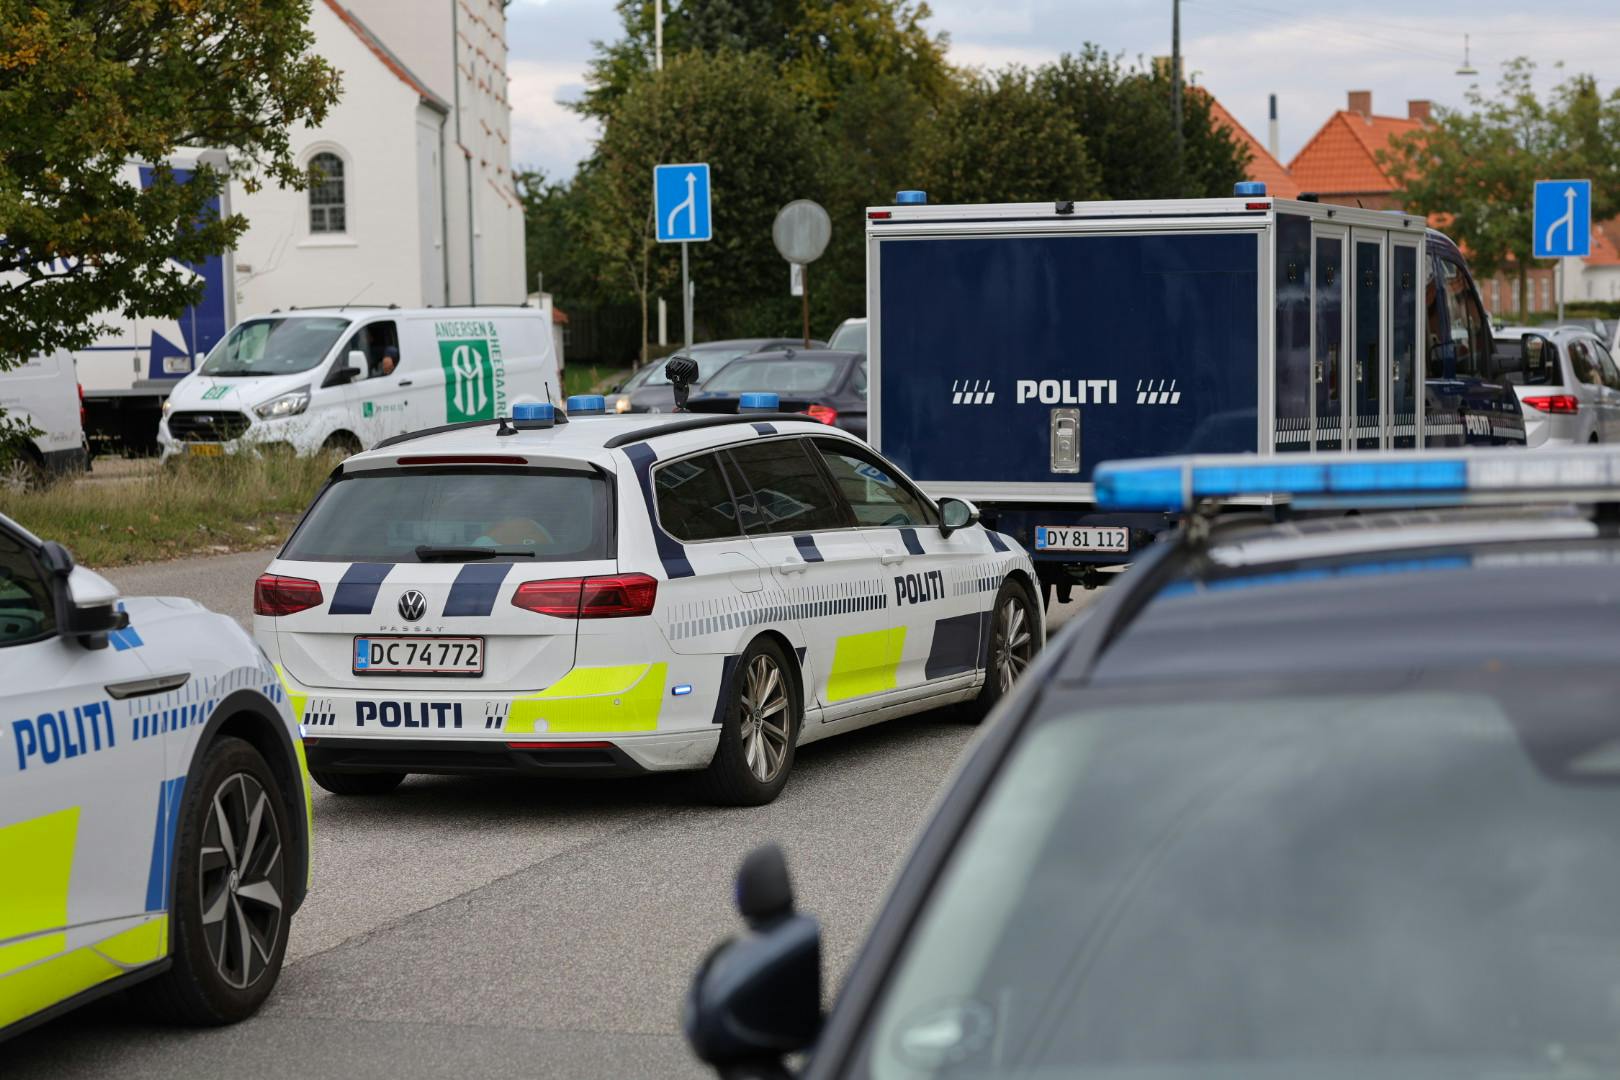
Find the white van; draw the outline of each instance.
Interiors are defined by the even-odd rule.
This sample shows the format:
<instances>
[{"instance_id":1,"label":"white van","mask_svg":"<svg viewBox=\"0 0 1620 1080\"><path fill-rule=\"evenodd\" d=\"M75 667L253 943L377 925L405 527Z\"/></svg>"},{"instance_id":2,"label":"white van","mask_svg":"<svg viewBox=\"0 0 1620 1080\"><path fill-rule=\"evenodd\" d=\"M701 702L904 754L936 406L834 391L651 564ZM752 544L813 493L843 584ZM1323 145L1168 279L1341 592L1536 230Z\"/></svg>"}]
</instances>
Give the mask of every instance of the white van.
<instances>
[{"instance_id":1,"label":"white van","mask_svg":"<svg viewBox=\"0 0 1620 1080\"><path fill-rule=\"evenodd\" d=\"M20 461L0 447L0 469L42 476L84 473L88 464L82 420L82 403L72 355L64 350L50 355L31 358L19 366L0 372L0 415L35 428L36 434L22 444Z\"/></svg>"},{"instance_id":2,"label":"white van","mask_svg":"<svg viewBox=\"0 0 1620 1080\"><path fill-rule=\"evenodd\" d=\"M550 328L541 311L523 307L345 308L279 310L239 322L213 349L199 368L176 383L163 409L158 436L164 459L180 453L214 455L279 444L303 455L327 449L353 453L395 434L451 423L509 415L513 403L557 401L562 393Z\"/></svg>"}]
</instances>

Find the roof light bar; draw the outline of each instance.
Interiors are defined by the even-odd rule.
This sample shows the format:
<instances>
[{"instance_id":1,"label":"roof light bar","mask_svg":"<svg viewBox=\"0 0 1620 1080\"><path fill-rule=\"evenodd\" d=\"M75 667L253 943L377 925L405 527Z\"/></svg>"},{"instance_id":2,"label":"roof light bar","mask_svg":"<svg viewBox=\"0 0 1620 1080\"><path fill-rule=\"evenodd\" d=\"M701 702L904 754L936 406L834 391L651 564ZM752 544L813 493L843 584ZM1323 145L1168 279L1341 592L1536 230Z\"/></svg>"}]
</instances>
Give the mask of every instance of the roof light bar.
<instances>
[{"instance_id":1,"label":"roof light bar","mask_svg":"<svg viewBox=\"0 0 1620 1080\"><path fill-rule=\"evenodd\" d=\"M1496 502L1575 497L1585 501L1620 498L1620 450L1594 447L1557 451L1508 448L1400 453L1325 453L1263 458L1252 455L1201 456L1112 462L1099 465L1094 476L1096 504L1104 510L1189 511L1200 503L1283 497L1302 505L1375 503L1385 507L1464 502Z\"/></svg>"}]
</instances>

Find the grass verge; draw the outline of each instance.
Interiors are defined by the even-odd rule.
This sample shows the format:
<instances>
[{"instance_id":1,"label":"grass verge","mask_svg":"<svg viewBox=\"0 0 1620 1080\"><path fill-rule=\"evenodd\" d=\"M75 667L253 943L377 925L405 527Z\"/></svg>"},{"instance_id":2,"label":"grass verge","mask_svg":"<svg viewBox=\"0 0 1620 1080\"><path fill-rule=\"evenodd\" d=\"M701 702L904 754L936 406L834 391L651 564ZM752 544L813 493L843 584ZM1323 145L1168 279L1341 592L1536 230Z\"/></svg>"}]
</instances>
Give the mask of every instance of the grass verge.
<instances>
[{"instance_id":1,"label":"grass verge","mask_svg":"<svg viewBox=\"0 0 1620 1080\"><path fill-rule=\"evenodd\" d=\"M564 396L604 392L601 388L604 382L617 382L623 377L628 377L628 373L615 365L570 365L563 370Z\"/></svg>"},{"instance_id":2,"label":"grass verge","mask_svg":"<svg viewBox=\"0 0 1620 1080\"><path fill-rule=\"evenodd\" d=\"M303 458L280 454L264 456L243 454L214 458L178 458L173 464L106 479L85 478L63 481L42 489L18 492L0 489L0 509L38 536L64 543L81 563L98 568L199 554L215 554L282 543L339 458L325 455Z\"/></svg>"}]
</instances>

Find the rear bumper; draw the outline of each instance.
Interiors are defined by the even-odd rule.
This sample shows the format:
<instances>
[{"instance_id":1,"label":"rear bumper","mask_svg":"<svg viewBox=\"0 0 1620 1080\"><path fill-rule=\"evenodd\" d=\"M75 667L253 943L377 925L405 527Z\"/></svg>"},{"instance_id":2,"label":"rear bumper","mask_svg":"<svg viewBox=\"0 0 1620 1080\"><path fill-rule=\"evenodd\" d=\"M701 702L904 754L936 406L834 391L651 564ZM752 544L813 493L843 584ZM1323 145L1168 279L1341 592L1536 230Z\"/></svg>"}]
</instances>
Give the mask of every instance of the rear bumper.
<instances>
[{"instance_id":1,"label":"rear bumper","mask_svg":"<svg viewBox=\"0 0 1620 1080\"><path fill-rule=\"evenodd\" d=\"M335 772L397 772L454 775L480 775L489 774L591 777L631 776L651 772L700 769L708 766L718 744L719 726L714 729L602 738L548 738L542 735L514 735L504 738L413 739L306 736L304 743L310 769Z\"/></svg>"}]
</instances>

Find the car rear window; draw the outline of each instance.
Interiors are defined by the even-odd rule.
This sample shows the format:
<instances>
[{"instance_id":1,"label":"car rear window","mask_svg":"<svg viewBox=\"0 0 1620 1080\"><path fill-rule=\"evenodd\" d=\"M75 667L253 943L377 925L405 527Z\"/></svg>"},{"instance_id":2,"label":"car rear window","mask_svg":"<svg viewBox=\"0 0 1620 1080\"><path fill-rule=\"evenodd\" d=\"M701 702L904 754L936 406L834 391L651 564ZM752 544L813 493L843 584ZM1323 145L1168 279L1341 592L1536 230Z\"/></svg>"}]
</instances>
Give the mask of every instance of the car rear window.
<instances>
[{"instance_id":1,"label":"car rear window","mask_svg":"<svg viewBox=\"0 0 1620 1080\"><path fill-rule=\"evenodd\" d=\"M496 560L551 562L612 558L608 483L597 473L533 469L470 470L414 468L357 473L341 478L322 493L280 556L287 560L420 562L419 547L492 548Z\"/></svg>"},{"instance_id":2,"label":"car rear window","mask_svg":"<svg viewBox=\"0 0 1620 1080\"><path fill-rule=\"evenodd\" d=\"M802 354L791 359L740 360L729 365L703 384L704 391L728 392L767 391L781 393L808 393L826 390L836 382L842 370L842 361L805 358Z\"/></svg>"}]
</instances>

